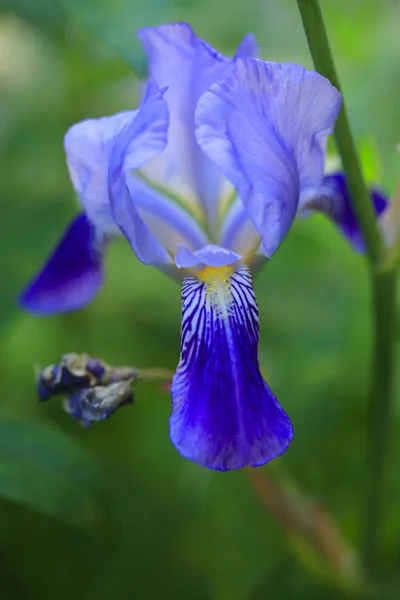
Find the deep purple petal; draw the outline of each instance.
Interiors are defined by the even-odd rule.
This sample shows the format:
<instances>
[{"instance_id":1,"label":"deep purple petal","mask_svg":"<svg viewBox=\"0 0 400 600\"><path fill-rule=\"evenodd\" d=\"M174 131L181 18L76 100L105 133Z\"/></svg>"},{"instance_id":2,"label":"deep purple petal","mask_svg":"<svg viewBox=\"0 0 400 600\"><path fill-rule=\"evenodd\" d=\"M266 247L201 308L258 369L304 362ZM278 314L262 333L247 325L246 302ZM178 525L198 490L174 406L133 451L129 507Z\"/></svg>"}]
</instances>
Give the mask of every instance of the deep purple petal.
<instances>
[{"instance_id":1,"label":"deep purple petal","mask_svg":"<svg viewBox=\"0 0 400 600\"><path fill-rule=\"evenodd\" d=\"M105 239L99 239L93 226L82 212L70 225L50 258L38 275L31 281L21 295L19 300L22 308L32 313L44 315L78 310L91 301L99 290L103 282L103 270L102 255L105 244Z\"/></svg>"},{"instance_id":2,"label":"deep purple petal","mask_svg":"<svg viewBox=\"0 0 400 600\"><path fill-rule=\"evenodd\" d=\"M199 274L200 279L191 276L184 279L182 294L181 359L172 384L173 407L170 422L170 435L173 443L182 455L212 469L227 470L263 464L283 453L287 448L293 436L293 430L289 419L261 375L258 360L258 310L252 286L250 273L247 267L241 267L235 274L230 266L217 269L207 268Z\"/></svg>"},{"instance_id":3,"label":"deep purple petal","mask_svg":"<svg viewBox=\"0 0 400 600\"><path fill-rule=\"evenodd\" d=\"M325 78L298 65L271 63L252 58L237 60L232 74L225 80L212 86L200 99L196 110L197 140L203 149L215 162L236 188L249 216L262 239L266 256L271 256L289 229L295 216L301 190L322 183L326 138L331 133L340 105L341 95Z\"/></svg>"},{"instance_id":4,"label":"deep purple petal","mask_svg":"<svg viewBox=\"0 0 400 600\"><path fill-rule=\"evenodd\" d=\"M189 268L200 265L212 267L223 267L231 264L242 258L241 256L224 248L210 244L194 252L182 245L175 257L175 262L178 268Z\"/></svg>"},{"instance_id":5,"label":"deep purple petal","mask_svg":"<svg viewBox=\"0 0 400 600\"><path fill-rule=\"evenodd\" d=\"M149 61L150 77L160 86L169 86L165 96L170 116L170 124L167 149L143 169L148 178L171 190L190 206L201 207L211 224L216 218L217 200L224 183L224 178L213 162L208 159L196 143L194 131L194 114L198 99L212 84L226 77L232 69L233 61L221 55L210 46L196 36L190 26L184 23L176 23L140 30L139 34Z\"/></svg>"},{"instance_id":6,"label":"deep purple petal","mask_svg":"<svg viewBox=\"0 0 400 600\"><path fill-rule=\"evenodd\" d=\"M356 251L361 252L365 252L365 242L354 211L345 175L341 171L333 174L327 175L324 179L323 184L307 202L303 203L302 209L307 210L313 210L323 213L334 222L342 233L351 243ZM382 192L375 188L370 188L370 196L377 218L385 210L388 204L388 199Z\"/></svg>"},{"instance_id":7,"label":"deep purple petal","mask_svg":"<svg viewBox=\"0 0 400 600\"><path fill-rule=\"evenodd\" d=\"M136 117L120 133L115 140L110 157L108 169L108 192L114 219L128 240L139 260L146 264L152 264L161 268L172 261L167 251L151 232L141 217L133 199L130 194L127 182L128 172L138 168L151 157L155 155L165 147L168 127L168 109L163 99L164 89L160 89L150 80L146 95Z\"/></svg>"}]
</instances>

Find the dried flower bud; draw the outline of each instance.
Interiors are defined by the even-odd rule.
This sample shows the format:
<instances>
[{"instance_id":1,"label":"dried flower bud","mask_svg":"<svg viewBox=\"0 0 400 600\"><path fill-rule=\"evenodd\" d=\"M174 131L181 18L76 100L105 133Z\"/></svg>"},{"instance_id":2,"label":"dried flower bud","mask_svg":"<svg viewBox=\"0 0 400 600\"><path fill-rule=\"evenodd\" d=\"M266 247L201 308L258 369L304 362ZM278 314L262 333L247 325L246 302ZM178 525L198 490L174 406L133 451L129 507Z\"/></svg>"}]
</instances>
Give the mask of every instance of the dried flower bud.
<instances>
[{"instance_id":1,"label":"dried flower bud","mask_svg":"<svg viewBox=\"0 0 400 600\"><path fill-rule=\"evenodd\" d=\"M137 371L131 367L112 367L108 365L103 361L99 359L90 357L88 354L81 354L69 353L62 356L59 364L51 365L40 371L37 376L37 388L39 400L43 401L60 394L68 394L74 390L99 385L107 385L111 383L128 380L132 382L137 377Z\"/></svg>"},{"instance_id":2,"label":"dried flower bud","mask_svg":"<svg viewBox=\"0 0 400 600\"><path fill-rule=\"evenodd\" d=\"M43 401L57 395L65 395L63 406L65 411L84 427L88 427L94 422L106 419L120 407L133 402L133 395L131 389L132 384L138 379L144 380L163 379L170 382L173 376L167 369L147 369L139 371L135 368L127 366L115 367L109 365L102 360L85 354L68 353L62 356L60 362L38 371L36 379L39 401Z\"/></svg>"},{"instance_id":3,"label":"dried flower bud","mask_svg":"<svg viewBox=\"0 0 400 600\"><path fill-rule=\"evenodd\" d=\"M94 422L106 419L119 408L128 403L133 403L133 395L131 389L134 378L128 380L116 382L103 386L97 386L78 389L68 396L63 405L66 412L75 419L83 426L88 427Z\"/></svg>"},{"instance_id":4,"label":"dried flower bud","mask_svg":"<svg viewBox=\"0 0 400 600\"><path fill-rule=\"evenodd\" d=\"M38 373L36 379L38 396L40 401L44 401L56 395L66 393L71 390L91 384L91 374L85 368L85 359L83 359L86 355L71 354L63 355L59 364L56 364L46 367Z\"/></svg>"}]
</instances>

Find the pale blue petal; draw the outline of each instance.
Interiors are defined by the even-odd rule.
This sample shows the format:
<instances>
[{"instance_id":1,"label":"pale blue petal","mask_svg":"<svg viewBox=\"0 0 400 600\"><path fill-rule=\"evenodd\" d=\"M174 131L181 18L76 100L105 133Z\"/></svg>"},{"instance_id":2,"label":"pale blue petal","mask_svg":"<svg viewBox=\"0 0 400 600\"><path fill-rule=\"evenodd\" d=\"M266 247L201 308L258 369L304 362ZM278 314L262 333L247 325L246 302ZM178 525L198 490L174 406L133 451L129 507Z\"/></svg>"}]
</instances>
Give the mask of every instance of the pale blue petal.
<instances>
[{"instance_id":1,"label":"pale blue petal","mask_svg":"<svg viewBox=\"0 0 400 600\"><path fill-rule=\"evenodd\" d=\"M226 247L244 256L251 257L256 250L260 247L261 241L260 235L249 218L246 209L240 199L236 198L226 215L223 221L220 236L221 244Z\"/></svg>"},{"instance_id":2,"label":"pale blue petal","mask_svg":"<svg viewBox=\"0 0 400 600\"><path fill-rule=\"evenodd\" d=\"M135 119L138 111L125 111L112 116L86 120L73 125L65 135L64 144L69 172L72 183L80 199L84 209L90 221L101 231L115 235L121 234L114 221L111 210L108 193L108 165L111 153L118 133L126 126Z\"/></svg>"},{"instance_id":3,"label":"pale blue petal","mask_svg":"<svg viewBox=\"0 0 400 600\"><path fill-rule=\"evenodd\" d=\"M182 207L172 198L153 188L134 174L126 179L130 195L141 218L152 234L167 250L171 255L175 255L180 244L184 244L195 250L204 246L208 243L206 235L202 228L189 212Z\"/></svg>"},{"instance_id":4,"label":"pale blue petal","mask_svg":"<svg viewBox=\"0 0 400 600\"><path fill-rule=\"evenodd\" d=\"M196 266L222 267L233 263L242 258L241 256L224 248L210 244L195 252L191 251L186 246L181 246L175 257L175 262L178 268L190 268Z\"/></svg>"},{"instance_id":5,"label":"pale blue petal","mask_svg":"<svg viewBox=\"0 0 400 600\"><path fill-rule=\"evenodd\" d=\"M235 58L242 58L253 57L258 58L260 54L258 45L256 39L254 35L250 33L245 36L239 45L237 49L235 54Z\"/></svg>"},{"instance_id":6,"label":"pale blue petal","mask_svg":"<svg viewBox=\"0 0 400 600\"><path fill-rule=\"evenodd\" d=\"M340 105L341 95L325 78L298 65L269 63L253 58L237 60L232 75L226 80L213 86L201 97L196 111L197 139L202 148L215 162L235 186L250 218L262 239L265 252L269 258L277 248L290 227L296 214L300 193L303 188L317 186L322 180L326 141L333 128Z\"/></svg>"},{"instance_id":7,"label":"pale blue petal","mask_svg":"<svg viewBox=\"0 0 400 600\"><path fill-rule=\"evenodd\" d=\"M216 218L217 201L224 184L224 178L214 163L205 155L196 142L194 131L194 114L198 99L212 84L226 77L232 69L233 61L224 57L195 35L190 26L184 23L176 23L153 28L143 29L138 33L148 57L150 76L160 86L169 86L165 96L170 115L170 123L167 147L162 154L145 166L143 170L147 178L171 190L192 209L196 207L204 212L208 221L212 224Z\"/></svg>"},{"instance_id":8,"label":"pale blue petal","mask_svg":"<svg viewBox=\"0 0 400 600\"><path fill-rule=\"evenodd\" d=\"M151 157L162 151L166 144L168 125L168 110L163 98L164 89L160 89L150 80L145 98L136 116L119 134L115 140L110 157L108 172L108 188L112 211L115 221L127 238L139 260L147 264L153 264L161 268L172 261L167 251L156 239L142 219L131 197L126 180L128 171L138 168Z\"/></svg>"}]
</instances>

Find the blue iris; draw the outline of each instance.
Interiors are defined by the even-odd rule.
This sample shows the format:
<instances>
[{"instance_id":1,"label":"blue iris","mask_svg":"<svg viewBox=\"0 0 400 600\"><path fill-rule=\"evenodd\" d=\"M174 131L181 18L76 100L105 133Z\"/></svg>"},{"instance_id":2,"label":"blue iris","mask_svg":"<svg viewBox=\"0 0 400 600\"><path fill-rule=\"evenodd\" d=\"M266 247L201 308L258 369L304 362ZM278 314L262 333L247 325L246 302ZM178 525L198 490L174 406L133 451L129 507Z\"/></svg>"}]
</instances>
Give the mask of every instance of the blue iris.
<instances>
[{"instance_id":1,"label":"blue iris","mask_svg":"<svg viewBox=\"0 0 400 600\"><path fill-rule=\"evenodd\" d=\"M211 468L222 470L261 465L285 451L294 435L291 422L260 373L258 358L258 311L252 285L251 267L270 258L287 234L298 211L301 198L317 197L323 184L326 138L332 131L341 103L340 93L323 77L296 64L259 61L254 39L247 35L232 59L224 57L196 36L188 25L180 23L145 29L138 33L148 57L150 78L140 109L76 124L66 134L65 147L71 180L84 210L71 226L48 263L22 295L22 306L35 313L47 314L76 309L90 301L99 289L103 279L102 258L108 242L118 235L125 236L139 260L156 267L182 282L181 358L172 385L171 440L181 454Z\"/></svg>"}]
</instances>

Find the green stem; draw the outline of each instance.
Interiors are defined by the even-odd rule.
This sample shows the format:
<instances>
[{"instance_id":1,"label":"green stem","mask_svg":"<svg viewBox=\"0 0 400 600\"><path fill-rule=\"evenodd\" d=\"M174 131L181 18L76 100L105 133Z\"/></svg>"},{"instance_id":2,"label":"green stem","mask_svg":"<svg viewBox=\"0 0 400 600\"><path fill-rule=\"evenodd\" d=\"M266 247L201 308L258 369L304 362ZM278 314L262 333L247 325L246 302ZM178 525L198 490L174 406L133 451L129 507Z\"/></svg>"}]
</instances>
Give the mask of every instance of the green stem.
<instances>
[{"instance_id":1,"label":"green stem","mask_svg":"<svg viewBox=\"0 0 400 600\"><path fill-rule=\"evenodd\" d=\"M377 263L381 257L382 243L374 212L366 185L363 178L360 164L353 140L346 112L344 100L342 98L342 106L336 122L334 135L343 166L351 196L354 209L366 242L368 257L372 263ZM318 0L297 0L303 24L311 53L316 70L328 79L337 89L341 89L330 49L322 15Z\"/></svg>"},{"instance_id":2,"label":"green stem","mask_svg":"<svg viewBox=\"0 0 400 600\"><path fill-rule=\"evenodd\" d=\"M370 267L373 302L374 328L374 347L372 359L372 377L368 413L367 486L363 546L362 551L365 569L372 572L377 568L381 543L382 504L385 468L387 460L387 446L393 401L394 344L396 323L396 277L395 266L385 269L380 268L384 261L384 254L383 242L366 185L363 179L362 172L347 118L344 101L335 126L335 138L348 184L352 202L359 224L364 236ZM297 0L312 57L317 71L326 77L340 90L340 85L335 68L318 0Z\"/></svg>"},{"instance_id":3,"label":"green stem","mask_svg":"<svg viewBox=\"0 0 400 600\"><path fill-rule=\"evenodd\" d=\"M372 287L375 324L372 369L371 395L367 419L367 456L368 474L366 495L365 520L363 546L363 561L366 570L371 572L378 566L379 560L378 550L382 536L383 498L383 491L385 487L386 471L385 466L387 455L390 426L393 410L393 392L394 356L396 333L396 271L382 271L376 270L372 275Z\"/></svg>"},{"instance_id":4,"label":"green stem","mask_svg":"<svg viewBox=\"0 0 400 600\"><path fill-rule=\"evenodd\" d=\"M174 372L168 369L162 368L149 368L147 369L140 369L138 372L137 380L143 381L147 380L162 379L166 381L171 381L173 377Z\"/></svg>"}]
</instances>

